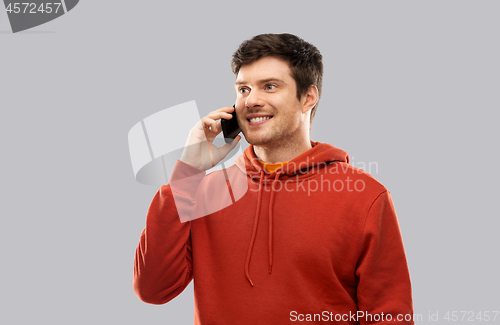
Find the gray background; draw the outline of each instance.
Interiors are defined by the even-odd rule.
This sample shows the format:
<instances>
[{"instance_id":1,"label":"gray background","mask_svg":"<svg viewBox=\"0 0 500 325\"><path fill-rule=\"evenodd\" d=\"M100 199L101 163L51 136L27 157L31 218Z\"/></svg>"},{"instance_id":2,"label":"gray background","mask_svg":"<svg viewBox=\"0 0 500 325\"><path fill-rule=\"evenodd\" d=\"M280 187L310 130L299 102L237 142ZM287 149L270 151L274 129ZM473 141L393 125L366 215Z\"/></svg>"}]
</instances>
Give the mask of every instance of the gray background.
<instances>
[{"instance_id":1,"label":"gray background","mask_svg":"<svg viewBox=\"0 0 500 325\"><path fill-rule=\"evenodd\" d=\"M482 311L500 310L498 247L498 122L500 70L499 1L274 1L182 3L165 1L81 1L71 12L53 21L19 34L11 34L4 10L0 10L0 101L1 113L1 223L0 324L193 324L193 285L167 305L155 306L142 303L132 291L133 258L148 208L157 187L141 185L134 180L128 150L127 133L134 124L157 111L195 99L202 115L235 102L230 59L240 42L262 32L292 32L318 46L324 57L325 72L323 94L312 130L312 140L330 143L349 152L356 167L358 162L376 162L379 168L371 173L393 193L408 258L413 287L415 314L439 313L440 319L447 310Z\"/></svg>"}]
</instances>

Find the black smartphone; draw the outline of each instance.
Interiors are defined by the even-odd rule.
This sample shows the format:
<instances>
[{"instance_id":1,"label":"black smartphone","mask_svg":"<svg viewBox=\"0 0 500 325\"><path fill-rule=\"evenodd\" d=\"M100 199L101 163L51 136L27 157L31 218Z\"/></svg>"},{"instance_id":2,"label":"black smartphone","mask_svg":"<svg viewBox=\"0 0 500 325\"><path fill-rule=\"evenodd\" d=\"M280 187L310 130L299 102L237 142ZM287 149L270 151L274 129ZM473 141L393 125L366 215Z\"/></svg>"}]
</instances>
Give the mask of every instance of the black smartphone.
<instances>
[{"instance_id":1,"label":"black smartphone","mask_svg":"<svg viewBox=\"0 0 500 325\"><path fill-rule=\"evenodd\" d=\"M234 109L232 113L231 113L233 117L230 119L221 119L221 124L224 138L226 143L230 143L241 131L240 127L239 127L236 115L236 109ZM232 106L235 108L235 105Z\"/></svg>"}]
</instances>

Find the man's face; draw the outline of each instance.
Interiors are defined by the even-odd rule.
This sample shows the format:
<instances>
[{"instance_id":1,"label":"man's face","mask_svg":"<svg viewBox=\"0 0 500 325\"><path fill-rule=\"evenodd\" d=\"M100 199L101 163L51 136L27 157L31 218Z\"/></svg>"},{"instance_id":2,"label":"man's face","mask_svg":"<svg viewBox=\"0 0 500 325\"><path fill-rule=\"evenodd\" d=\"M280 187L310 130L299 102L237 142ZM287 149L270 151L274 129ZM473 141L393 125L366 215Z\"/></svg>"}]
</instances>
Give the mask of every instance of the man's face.
<instances>
[{"instance_id":1,"label":"man's face","mask_svg":"<svg viewBox=\"0 0 500 325\"><path fill-rule=\"evenodd\" d=\"M283 144L289 141L295 141L304 135L304 128L309 129L309 125L303 125L306 120L305 116L302 112L303 106L296 96L296 84L291 74L288 63L280 58L272 57L265 57L251 64L242 66L236 78L235 87L237 92L236 109L239 124L248 143L255 145Z\"/></svg>"}]
</instances>

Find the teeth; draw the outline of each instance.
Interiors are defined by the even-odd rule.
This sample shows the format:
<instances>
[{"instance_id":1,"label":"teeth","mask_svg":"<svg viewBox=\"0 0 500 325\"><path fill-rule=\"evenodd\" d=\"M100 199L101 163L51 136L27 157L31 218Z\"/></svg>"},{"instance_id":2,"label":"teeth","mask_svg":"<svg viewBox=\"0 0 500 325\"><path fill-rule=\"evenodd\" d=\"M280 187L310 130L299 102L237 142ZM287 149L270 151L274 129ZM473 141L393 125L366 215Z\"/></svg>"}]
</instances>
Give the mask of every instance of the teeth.
<instances>
[{"instance_id":1,"label":"teeth","mask_svg":"<svg viewBox=\"0 0 500 325\"><path fill-rule=\"evenodd\" d=\"M253 122L258 122L270 119L270 117L258 117L256 118L252 118L248 121Z\"/></svg>"}]
</instances>

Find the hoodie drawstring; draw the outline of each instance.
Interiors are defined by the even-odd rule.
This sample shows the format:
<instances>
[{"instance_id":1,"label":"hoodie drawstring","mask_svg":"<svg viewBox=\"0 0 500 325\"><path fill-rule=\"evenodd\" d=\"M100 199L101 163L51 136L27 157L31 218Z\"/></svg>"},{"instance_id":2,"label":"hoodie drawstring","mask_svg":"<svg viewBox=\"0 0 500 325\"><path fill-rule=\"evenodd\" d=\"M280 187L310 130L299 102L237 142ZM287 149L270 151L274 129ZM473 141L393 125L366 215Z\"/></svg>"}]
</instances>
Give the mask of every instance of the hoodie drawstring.
<instances>
[{"instance_id":1,"label":"hoodie drawstring","mask_svg":"<svg viewBox=\"0 0 500 325\"><path fill-rule=\"evenodd\" d=\"M262 188L264 175L264 171L262 169L260 175L259 187L259 191L257 203L257 207L254 221L254 225L252 235L245 265L245 274L252 287L254 286L249 274L249 267L257 230L260 213L262 193ZM273 207L275 190L274 189L274 183L279 177L282 171L278 171L271 185L272 192L269 207L269 275L272 271L273 261Z\"/></svg>"},{"instance_id":2,"label":"hoodie drawstring","mask_svg":"<svg viewBox=\"0 0 500 325\"><path fill-rule=\"evenodd\" d=\"M270 275L272 271L273 261L273 207L275 190L274 189L274 185L275 181L279 178L281 171L276 172L276 176L271 185L272 190L271 195L271 197L269 207L269 273Z\"/></svg>"}]
</instances>

